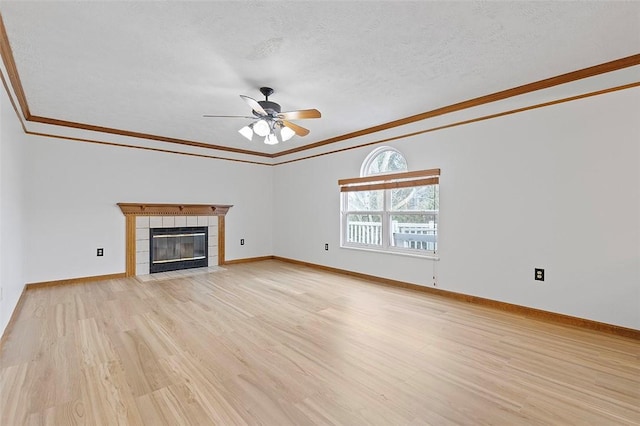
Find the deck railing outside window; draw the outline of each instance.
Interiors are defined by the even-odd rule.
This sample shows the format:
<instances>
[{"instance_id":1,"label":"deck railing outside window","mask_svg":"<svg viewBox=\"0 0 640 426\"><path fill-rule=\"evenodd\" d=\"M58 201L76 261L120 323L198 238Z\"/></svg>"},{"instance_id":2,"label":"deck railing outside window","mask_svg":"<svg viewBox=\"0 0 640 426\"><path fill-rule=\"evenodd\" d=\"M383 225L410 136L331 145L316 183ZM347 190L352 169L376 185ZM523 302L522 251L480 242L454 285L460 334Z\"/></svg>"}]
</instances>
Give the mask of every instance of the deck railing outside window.
<instances>
[{"instance_id":1,"label":"deck railing outside window","mask_svg":"<svg viewBox=\"0 0 640 426\"><path fill-rule=\"evenodd\" d=\"M437 213L432 212L426 215L426 221L422 223L406 223L392 220L391 231L392 229L391 245L395 247L418 250L437 251ZM382 245L383 241L382 228L382 222L351 221L347 223L347 241L351 243L369 245Z\"/></svg>"},{"instance_id":2,"label":"deck railing outside window","mask_svg":"<svg viewBox=\"0 0 640 426\"><path fill-rule=\"evenodd\" d=\"M349 222L348 225L347 238L349 242L361 244L382 245L382 228L380 222Z\"/></svg>"}]
</instances>

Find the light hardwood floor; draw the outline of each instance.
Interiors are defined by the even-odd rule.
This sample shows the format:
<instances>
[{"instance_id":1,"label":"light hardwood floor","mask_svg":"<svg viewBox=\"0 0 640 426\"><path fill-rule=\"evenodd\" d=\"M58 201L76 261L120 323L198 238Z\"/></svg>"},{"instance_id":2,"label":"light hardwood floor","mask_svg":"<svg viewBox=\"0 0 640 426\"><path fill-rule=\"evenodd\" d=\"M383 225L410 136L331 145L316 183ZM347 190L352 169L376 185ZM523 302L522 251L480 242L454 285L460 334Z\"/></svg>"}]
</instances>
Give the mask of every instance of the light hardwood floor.
<instances>
[{"instance_id":1,"label":"light hardwood floor","mask_svg":"<svg viewBox=\"0 0 640 426\"><path fill-rule=\"evenodd\" d=\"M343 425L552 424L640 424L640 341L548 323L407 290L372 284L361 280L271 260L230 266L213 273L163 281L141 282L133 278L27 290L25 302L0 354L1 425L134 425L339 424Z\"/></svg>"}]
</instances>

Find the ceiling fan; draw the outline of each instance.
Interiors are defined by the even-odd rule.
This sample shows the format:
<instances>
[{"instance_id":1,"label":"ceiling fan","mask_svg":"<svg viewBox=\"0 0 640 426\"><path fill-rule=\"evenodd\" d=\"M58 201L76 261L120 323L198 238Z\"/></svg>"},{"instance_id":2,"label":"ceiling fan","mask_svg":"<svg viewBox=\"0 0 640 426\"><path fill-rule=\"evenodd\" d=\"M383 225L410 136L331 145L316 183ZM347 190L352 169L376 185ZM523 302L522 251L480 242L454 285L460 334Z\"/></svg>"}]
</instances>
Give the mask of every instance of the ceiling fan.
<instances>
[{"instance_id":1,"label":"ceiling fan","mask_svg":"<svg viewBox=\"0 0 640 426\"><path fill-rule=\"evenodd\" d=\"M316 109L311 109L283 112L281 112L280 104L267 100L274 92L273 88L266 87L261 87L260 91L265 97L265 101L257 101L250 97L243 95L239 95L252 109L253 116L204 115L202 117L235 118L241 118L254 119L254 122L240 129L239 133L249 140L252 140L254 134L265 138L263 143L271 145L291 139L294 135L303 136L309 135L309 130L293 123L288 120L320 118L322 114Z\"/></svg>"}]
</instances>

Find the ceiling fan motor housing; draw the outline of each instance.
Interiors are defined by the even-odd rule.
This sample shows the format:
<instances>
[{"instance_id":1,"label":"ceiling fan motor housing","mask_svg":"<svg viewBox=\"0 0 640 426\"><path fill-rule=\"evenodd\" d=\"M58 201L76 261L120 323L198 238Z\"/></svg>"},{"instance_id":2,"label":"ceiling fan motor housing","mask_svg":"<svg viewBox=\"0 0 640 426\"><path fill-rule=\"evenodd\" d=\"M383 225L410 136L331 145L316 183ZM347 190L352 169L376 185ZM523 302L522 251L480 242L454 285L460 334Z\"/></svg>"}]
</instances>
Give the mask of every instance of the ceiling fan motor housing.
<instances>
[{"instance_id":1,"label":"ceiling fan motor housing","mask_svg":"<svg viewBox=\"0 0 640 426\"><path fill-rule=\"evenodd\" d=\"M258 101L258 102L267 113L273 117L281 112L281 108L280 105L274 102L268 101L264 100L266 101ZM253 111L253 114L259 117L260 115Z\"/></svg>"}]
</instances>

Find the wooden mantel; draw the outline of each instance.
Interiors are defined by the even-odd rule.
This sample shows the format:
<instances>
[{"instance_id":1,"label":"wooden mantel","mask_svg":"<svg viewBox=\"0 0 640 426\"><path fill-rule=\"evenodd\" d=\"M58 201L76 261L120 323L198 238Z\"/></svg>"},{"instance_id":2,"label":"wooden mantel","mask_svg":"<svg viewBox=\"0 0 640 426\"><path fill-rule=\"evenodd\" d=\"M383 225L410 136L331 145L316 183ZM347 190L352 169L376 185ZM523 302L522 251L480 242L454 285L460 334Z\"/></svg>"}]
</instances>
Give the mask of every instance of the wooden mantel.
<instances>
[{"instance_id":1,"label":"wooden mantel","mask_svg":"<svg viewBox=\"0 0 640 426\"><path fill-rule=\"evenodd\" d=\"M125 217L126 221L126 267L125 276L129 277L136 275L136 216L218 216L218 260L220 265L225 264L225 216L232 205L208 204L169 204L147 203L117 203Z\"/></svg>"},{"instance_id":2,"label":"wooden mantel","mask_svg":"<svg viewBox=\"0 0 640 426\"><path fill-rule=\"evenodd\" d=\"M118 203L118 205L125 216L131 215L156 216L180 216L195 215L202 216L209 215L224 216L232 205L225 205L187 204L164 204L142 203Z\"/></svg>"}]
</instances>

